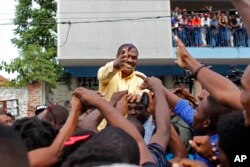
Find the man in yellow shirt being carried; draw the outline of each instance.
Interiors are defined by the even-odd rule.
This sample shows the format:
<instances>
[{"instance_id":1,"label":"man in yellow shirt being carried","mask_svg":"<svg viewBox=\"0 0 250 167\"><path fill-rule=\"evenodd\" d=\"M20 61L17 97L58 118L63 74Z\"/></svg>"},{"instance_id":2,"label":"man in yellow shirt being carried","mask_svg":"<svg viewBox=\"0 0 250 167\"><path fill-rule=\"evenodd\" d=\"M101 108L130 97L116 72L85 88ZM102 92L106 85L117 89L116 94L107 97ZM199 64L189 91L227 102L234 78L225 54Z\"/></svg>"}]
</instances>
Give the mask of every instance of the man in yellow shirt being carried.
<instances>
[{"instance_id":1,"label":"man in yellow shirt being carried","mask_svg":"<svg viewBox=\"0 0 250 167\"><path fill-rule=\"evenodd\" d=\"M137 64L138 56L139 53L136 47L132 44L124 44L119 47L119 48L117 52L116 59L113 61L106 63L105 66L100 67L100 68L97 75L99 83L99 91L103 94L105 99L109 101L113 93L118 91L127 90L128 90L128 93L137 94L142 94L142 92L139 87L143 82L143 80L134 74L138 74L145 75L140 72L136 71L135 70Z\"/></svg>"},{"instance_id":2,"label":"man in yellow shirt being carried","mask_svg":"<svg viewBox=\"0 0 250 167\"><path fill-rule=\"evenodd\" d=\"M134 74L140 74L146 76L142 73L135 70L137 63L139 53L137 48L132 44L124 44L119 47L117 52L116 59L112 61L105 64L105 66L100 67L100 68L97 75L99 83L99 91L104 97L107 101L109 101L113 93L119 91L128 90L128 93L142 95L142 89L141 91L139 87L143 82L143 80L139 77ZM106 125L106 121L102 121L100 125L98 126L98 130L99 130L103 129Z\"/></svg>"}]
</instances>

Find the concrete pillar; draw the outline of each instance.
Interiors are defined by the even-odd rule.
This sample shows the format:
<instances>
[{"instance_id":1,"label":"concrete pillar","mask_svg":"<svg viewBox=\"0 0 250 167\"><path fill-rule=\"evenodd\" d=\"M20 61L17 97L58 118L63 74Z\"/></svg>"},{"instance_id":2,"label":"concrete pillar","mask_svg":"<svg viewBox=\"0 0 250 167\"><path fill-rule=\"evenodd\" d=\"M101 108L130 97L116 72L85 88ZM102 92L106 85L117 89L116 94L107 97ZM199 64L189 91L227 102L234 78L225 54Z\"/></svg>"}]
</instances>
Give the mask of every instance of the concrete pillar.
<instances>
[{"instance_id":1,"label":"concrete pillar","mask_svg":"<svg viewBox=\"0 0 250 167\"><path fill-rule=\"evenodd\" d=\"M76 77L71 77L70 88L72 90L77 89L75 88L79 87L78 78Z\"/></svg>"},{"instance_id":2,"label":"concrete pillar","mask_svg":"<svg viewBox=\"0 0 250 167\"><path fill-rule=\"evenodd\" d=\"M174 85L173 76L164 76L163 79L163 85L167 88L171 90L174 89Z\"/></svg>"}]
</instances>

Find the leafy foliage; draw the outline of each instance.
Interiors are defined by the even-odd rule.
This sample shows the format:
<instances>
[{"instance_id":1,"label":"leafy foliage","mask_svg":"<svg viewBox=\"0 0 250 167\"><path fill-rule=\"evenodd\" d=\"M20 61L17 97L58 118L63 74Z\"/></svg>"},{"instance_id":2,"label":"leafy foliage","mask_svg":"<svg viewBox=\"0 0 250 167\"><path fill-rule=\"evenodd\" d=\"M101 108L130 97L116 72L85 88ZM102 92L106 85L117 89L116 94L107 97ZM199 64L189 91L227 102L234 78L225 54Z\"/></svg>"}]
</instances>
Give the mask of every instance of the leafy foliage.
<instances>
[{"instance_id":1,"label":"leafy foliage","mask_svg":"<svg viewBox=\"0 0 250 167\"><path fill-rule=\"evenodd\" d=\"M14 29L15 37L12 41L15 46L19 49L19 56L10 63L2 62L2 66L8 73L17 71L19 73L15 81L19 85L26 85L27 83L38 82L47 82L50 86L55 87L57 81L63 73L61 68L56 60L56 44L57 40L56 35L56 4L55 0L19 0L16 9L16 15L14 20L14 24L18 26Z\"/></svg>"}]
</instances>

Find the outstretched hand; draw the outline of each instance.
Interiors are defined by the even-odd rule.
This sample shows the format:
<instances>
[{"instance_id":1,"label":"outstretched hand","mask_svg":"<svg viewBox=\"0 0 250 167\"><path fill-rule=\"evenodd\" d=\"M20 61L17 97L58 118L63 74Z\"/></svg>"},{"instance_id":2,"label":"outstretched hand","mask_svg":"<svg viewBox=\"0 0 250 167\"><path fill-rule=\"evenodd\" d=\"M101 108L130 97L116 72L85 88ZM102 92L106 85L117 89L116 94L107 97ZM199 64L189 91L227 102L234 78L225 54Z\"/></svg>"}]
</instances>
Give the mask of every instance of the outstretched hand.
<instances>
[{"instance_id":1,"label":"outstretched hand","mask_svg":"<svg viewBox=\"0 0 250 167\"><path fill-rule=\"evenodd\" d=\"M124 65L127 60L128 54L128 48L123 48L121 54L119 55L118 56L115 60L113 66L113 67L117 69L121 69Z\"/></svg>"},{"instance_id":2,"label":"outstretched hand","mask_svg":"<svg viewBox=\"0 0 250 167\"><path fill-rule=\"evenodd\" d=\"M195 67L200 64L199 62L190 55L182 41L176 36L175 35L174 39L177 45L176 50L177 61L176 59L175 62L179 67L191 70L193 72Z\"/></svg>"},{"instance_id":3,"label":"outstretched hand","mask_svg":"<svg viewBox=\"0 0 250 167\"><path fill-rule=\"evenodd\" d=\"M214 161L217 159L213 159L218 155L216 153L218 150L216 146L214 145L216 144L211 145L209 136L196 136L193 138L194 139L189 141L190 145L195 151L196 152L207 159L209 159L210 161Z\"/></svg>"},{"instance_id":4,"label":"outstretched hand","mask_svg":"<svg viewBox=\"0 0 250 167\"><path fill-rule=\"evenodd\" d=\"M118 91L113 93L110 100L110 105L111 103L114 107L116 103L121 100L124 95L128 94L128 90L124 90L122 91Z\"/></svg>"},{"instance_id":5,"label":"outstretched hand","mask_svg":"<svg viewBox=\"0 0 250 167\"><path fill-rule=\"evenodd\" d=\"M81 100L83 106L83 110L86 111L88 107L95 106L96 102L101 99L102 99L100 94L96 91L88 89L81 87L74 89L73 95L77 97Z\"/></svg>"},{"instance_id":6,"label":"outstretched hand","mask_svg":"<svg viewBox=\"0 0 250 167\"><path fill-rule=\"evenodd\" d=\"M146 77L140 74L137 74L135 75L143 79L144 81L140 86L141 89L148 89L154 92L154 91L158 90L162 90L163 86L161 80L155 77Z\"/></svg>"}]
</instances>

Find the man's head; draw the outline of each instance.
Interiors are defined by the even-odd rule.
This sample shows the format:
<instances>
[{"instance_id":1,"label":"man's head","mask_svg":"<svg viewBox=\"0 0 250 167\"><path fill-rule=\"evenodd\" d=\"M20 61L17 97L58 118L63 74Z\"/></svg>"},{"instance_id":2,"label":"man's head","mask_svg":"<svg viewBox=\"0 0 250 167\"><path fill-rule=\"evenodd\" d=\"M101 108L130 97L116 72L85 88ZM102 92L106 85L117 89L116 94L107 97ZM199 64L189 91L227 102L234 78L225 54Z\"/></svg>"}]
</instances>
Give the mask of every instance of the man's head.
<instances>
[{"instance_id":1,"label":"man's head","mask_svg":"<svg viewBox=\"0 0 250 167\"><path fill-rule=\"evenodd\" d=\"M74 167L79 166L83 167L103 165L109 165L114 163L118 163L139 164L140 157L139 148L135 140L131 136L121 129L111 126L106 127L106 128L86 142L76 150L73 154L69 156L67 160L63 165L63 167L67 167L69 166Z\"/></svg>"},{"instance_id":2,"label":"man's head","mask_svg":"<svg viewBox=\"0 0 250 167\"><path fill-rule=\"evenodd\" d=\"M217 131L219 136L219 143L220 155L219 157L221 161L225 167L234 166L249 166L250 161L248 158L242 162L236 161L235 163L234 161L237 155L241 157L241 155L250 155L250 127L245 127L243 114L240 112L233 112L235 113L230 113L222 116L219 121L218 123L218 127Z\"/></svg>"},{"instance_id":3,"label":"man's head","mask_svg":"<svg viewBox=\"0 0 250 167\"><path fill-rule=\"evenodd\" d=\"M139 53L137 48L132 44L125 44L121 45L118 49L117 54L116 56L118 57L126 53L127 50L127 55L125 63L122 69L121 70L122 74L125 76L129 76L134 70L137 64L137 61Z\"/></svg>"},{"instance_id":4,"label":"man's head","mask_svg":"<svg viewBox=\"0 0 250 167\"><path fill-rule=\"evenodd\" d=\"M128 103L128 116L131 116L136 118L142 123L140 124L144 124L147 120L149 118L150 114L147 109L147 106L146 106L140 102L134 102L132 103Z\"/></svg>"},{"instance_id":5,"label":"man's head","mask_svg":"<svg viewBox=\"0 0 250 167\"><path fill-rule=\"evenodd\" d=\"M26 146L28 151L30 151L39 148L46 147L50 146L56 136L58 131L48 122L47 121L39 120L38 118L34 117L29 117L31 118L26 117L21 119L15 121L15 122L12 127L19 135Z\"/></svg>"},{"instance_id":6,"label":"man's head","mask_svg":"<svg viewBox=\"0 0 250 167\"><path fill-rule=\"evenodd\" d=\"M93 131L85 130L77 130L71 135L65 143L64 141L64 146L60 160L57 164L56 166L61 166L64 161L66 161L67 157L74 153L77 149L87 141L91 139L95 134Z\"/></svg>"},{"instance_id":7,"label":"man's head","mask_svg":"<svg viewBox=\"0 0 250 167\"><path fill-rule=\"evenodd\" d=\"M204 96L204 97L201 101L200 99L196 107L196 111L194 115L193 123L193 127L195 131L201 132L205 134L210 135L210 133L215 133L216 131L218 119L219 119L221 115L231 112L235 111L236 110L232 108L222 104L218 103L213 97L209 95L210 96Z\"/></svg>"},{"instance_id":8,"label":"man's head","mask_svg":"<svg viewBox=\"0 0 250 167\"><path fill-rule=\"evenodd\" d=\"M14 121L11 116L13 116L9 114L4 112L0 112L0 124L2 124L6 126L12 126L12 125Z\"/></svg>"},{"instance_id":9,"label":"man's head","mask_svg":"<svg viewBox=\"0 0 250 167\"><path fill-rule=\"evenodd\" d=\"M39 119L45 120L49 122L54 126L59 129L63 126L66 121L69 114L69 111L64 107L58 104L51 104L47 106L46 107L43 111L39 112L37 116L38 116Z\"/></svg>"},{"instance_id":10,"label":"man's head","mask_svg":"<svg viewBox=\"0 0 250 167\"><path fill-rule=\"evenodd\" d=\"M0 124L0 141L1 145L0 150L0 157L1 167L12 167L16 166L21 167L28 167L29 165L27 154L27 151L23 143L20 138L11 128L7 127L4 126Z\"/></svg>"}]
</instances>

